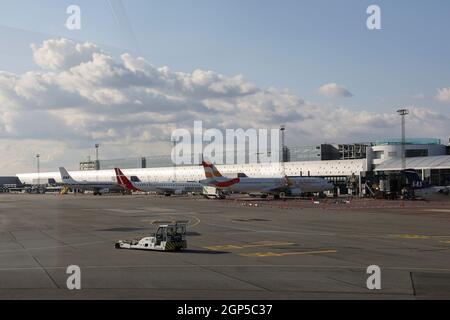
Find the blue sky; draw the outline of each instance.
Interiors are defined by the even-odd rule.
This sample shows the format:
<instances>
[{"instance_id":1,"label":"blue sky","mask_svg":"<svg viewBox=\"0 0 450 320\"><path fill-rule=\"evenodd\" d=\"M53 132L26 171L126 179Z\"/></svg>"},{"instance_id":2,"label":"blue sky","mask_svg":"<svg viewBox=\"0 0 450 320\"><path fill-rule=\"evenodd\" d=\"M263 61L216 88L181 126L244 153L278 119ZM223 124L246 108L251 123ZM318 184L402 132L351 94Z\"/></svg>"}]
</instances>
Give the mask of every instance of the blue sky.
<instances>
[{"instance_id":1,"label":"blue sky","mask_svg":"<svg viewBox=\"0 0 450 320\"><path fill-rule=\"evenodd\" d=\"M450 2L445 0L425 1L365 1L357 0L335 1L309 1L287 0L280 1L240 0L153 1L145 0L122 1L138 43L138 51L128 32L116 24L107 0L87 1L62 1L58 0L24 1L7 1L0 3L0 37L10 38L7 46L4 41L0 62L0 69L17 72L32 68L33 64L28 46L30 41L44 39L50 36L62 36L106 45L113 54L125 51L138 52L156 65L167 65L176 70L189 72L196 68L209 69L228 75L242 74L257 86L287 88L307 99L323 103L328 103L316 95L317 88L326 83L335 82L344 85L354 94L354 98L344 102L350 108L367 108L387 111L399 105L411 104L431 106L445 112L449 108L429 99L418 100L410 98L421 93L428 97L435 95L437 89L450 84L450 43L447 38L450 33ZM69 31L64 28L65 10L69 4L78 4L82 10L83 31ZM382 31L370 31L365 27L366 9L369 4L378 4L382 10ZM4 26L21 29L12 40L9 36L14 31Z\"/></svg>"},{"instance_id":2,"label":"blue sky","mask_svg":"<svg viewBox=\"0 0 450 320\"><path fill-rule=\"evenodd\" d=\"M171 130L178 126L190 127L194 120L204 120L207 125L224 127L276 127L284 121L289 129L288 143L297 145L326 142L356 142L396 137L399 133L395 109L406 106L411 109L409 132L415 136L448 139L450 115L450 1L312 0L160 0L70 0L0 1L0 149L16 152L7 156L17 159L14 165L0 170L10 173L33 169L34 161L30 154L42 153L42 166L51 170L60 165L72 166L92 152L92 144L101 142L105 158L166 153ZM82 9L82 29L76 32L66 29L66 8L74 3ZM367 7L372 4L381 6L382 30L369 31L366 26ZM92 42L97 48L86 46L79 56L74 55L75 45ZM121 70L112 80L106 68ZM137 82L126 82L119 74L126 74ZM125 11L110 10L122 4ZM102 59L95 59L93 53L102 53ZM143 63L133 59L142 56L147 62ZM170 72L158 68L168 65Z\"/></svg>"}]
</instances>

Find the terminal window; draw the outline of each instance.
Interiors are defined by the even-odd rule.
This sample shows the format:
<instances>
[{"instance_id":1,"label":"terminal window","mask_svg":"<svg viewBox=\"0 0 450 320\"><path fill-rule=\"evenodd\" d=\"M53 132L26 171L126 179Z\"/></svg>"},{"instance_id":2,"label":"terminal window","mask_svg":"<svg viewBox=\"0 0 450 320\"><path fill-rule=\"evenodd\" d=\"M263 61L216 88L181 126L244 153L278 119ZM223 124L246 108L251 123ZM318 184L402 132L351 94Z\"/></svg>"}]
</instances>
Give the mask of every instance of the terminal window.
<instances>
[{"instance_id":1,"label":"terminal window","mask_svg":"<svg viewBox=\"0 0 450 320\"><path fill-rule=\"evenodd\" d=\"M428 150L426 149L409 149L411 150L406 150L406 157L424 157L428 156Z\"/></svg>"},{"instance_id":2,"label":"terminal window","mask_svg":"<svg viewBox=\"0 0 450 320\"><path fill-rule=\"evenodd\" d=\"M384 154L384 151L375 151L374 154L374 159L381 159Z\"/></svg>"}]
</instances>

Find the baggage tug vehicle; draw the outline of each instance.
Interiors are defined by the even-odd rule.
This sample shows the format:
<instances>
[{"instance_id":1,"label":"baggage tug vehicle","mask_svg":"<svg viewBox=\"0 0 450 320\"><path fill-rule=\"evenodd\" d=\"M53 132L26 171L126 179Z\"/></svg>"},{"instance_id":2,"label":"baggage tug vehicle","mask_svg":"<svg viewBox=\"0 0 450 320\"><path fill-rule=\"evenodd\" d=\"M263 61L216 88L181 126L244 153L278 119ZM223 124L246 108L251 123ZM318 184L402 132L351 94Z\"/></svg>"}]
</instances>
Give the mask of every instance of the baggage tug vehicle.
<instances>
[{"instance_id":1,"label":"baggage tug vehicle","mask_svg":"<svg viewBox=\"0 0 450 320\"><path fill-rule=\"evenodd\" d=\"M180 221L176 222L171 222L167 223L161 222L154 222L154 224L158 224L157 232L152 236L133 240L119 240L115 245L116 249L148 250L159 251L179 251L187 248L186 232L186 228L188 221Z\"/></svg>"}]
</instances>

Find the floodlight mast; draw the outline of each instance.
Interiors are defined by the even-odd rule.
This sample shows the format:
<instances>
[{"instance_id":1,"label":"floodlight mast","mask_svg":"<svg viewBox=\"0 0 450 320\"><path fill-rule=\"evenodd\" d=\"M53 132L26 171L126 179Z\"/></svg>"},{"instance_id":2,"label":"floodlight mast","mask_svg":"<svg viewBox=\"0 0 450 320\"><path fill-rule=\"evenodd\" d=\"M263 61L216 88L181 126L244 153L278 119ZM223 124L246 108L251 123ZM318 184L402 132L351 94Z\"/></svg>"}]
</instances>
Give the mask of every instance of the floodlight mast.
<instances>
[{"instance_id":1,"label":"floodlight mast","mask_svg":"<svg viewBox=\"0 0 450 320\"><path fill-rule=\"evenodd\" d=\"M37 164L38 181L38 186L40 186L40 154L36 154Z\"/></svg>"},{"instance_id":2,"label":"floodlight mast","mask_svg":"<svg viewBox=\"0 0 450 320\"><path fill-rule=\"evenodd\" d=\"M281 125L280 127L281 137L281 157L282 173L283 178L286 174L285 161L286 160L285 157L285 135L286 127L285 125Z\"/></svg>"},{"instance_id":3,"label":"floodlight mast","mask_svg":"<svg viewBox=\"0 0 450 320\"><path fill-rule=\"evenodd\" d=\"M404 170L406 169L406 122L406 118L405 118L409 113L410 112L406 109L401 109L397 110L397 112L401 117L401 130L402 134L401 141L401 161L402 165L401 169Z\"/></svg>"},{"instance_id":4,"label":"floodlight mast","mask_svg":"<svg viewBox=\"0 0 450 320\"><path fill-rule=\"evenodd\" d=\"M100 170L99 153L99 150L100 144L97 143L95 144L96 156L95 169L98 170Z\"/></svg>"}]
</instances>

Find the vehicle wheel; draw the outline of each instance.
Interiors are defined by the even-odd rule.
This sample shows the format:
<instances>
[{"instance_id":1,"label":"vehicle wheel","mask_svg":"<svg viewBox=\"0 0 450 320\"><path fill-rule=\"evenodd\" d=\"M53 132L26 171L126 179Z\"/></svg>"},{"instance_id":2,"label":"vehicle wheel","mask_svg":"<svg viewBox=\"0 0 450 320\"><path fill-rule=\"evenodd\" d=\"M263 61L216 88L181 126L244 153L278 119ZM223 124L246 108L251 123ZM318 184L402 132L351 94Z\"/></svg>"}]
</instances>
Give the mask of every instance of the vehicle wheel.
<instances>
[{"instance_id":1,"label":"vehicle wheel","mask_svg":"<svg viewBox=\"0 0 450 320\"><path fill-rule=\"evenodd\" d=\"M116 243L115 246L116 249L121 249L120 246L120 244L118 243Z\"/></svg>"}]
</instances>

